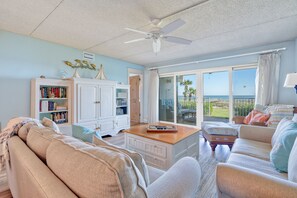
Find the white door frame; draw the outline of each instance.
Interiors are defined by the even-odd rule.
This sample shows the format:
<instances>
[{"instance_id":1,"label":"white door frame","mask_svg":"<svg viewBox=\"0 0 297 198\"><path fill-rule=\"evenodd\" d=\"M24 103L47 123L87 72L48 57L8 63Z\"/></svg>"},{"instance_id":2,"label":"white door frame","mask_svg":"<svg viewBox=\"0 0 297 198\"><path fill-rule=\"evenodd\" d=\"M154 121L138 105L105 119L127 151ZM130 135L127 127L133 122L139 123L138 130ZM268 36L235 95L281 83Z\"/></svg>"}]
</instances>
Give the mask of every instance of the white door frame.
<instances>
[{"instance_id":1,"label":"white door frame","mask_svg":"<svg viewBox=\"0 0 297 198\"><path fill-rule=\"evenodd\" d=\"M140 111L140 122L142 123L144 122L143 111L144 110L143 107L143 93L144 95L143 88L143 83L144 77L143 79L144 73L144 72L145 71L136 69L128 68L128 81L127 81L129 85L129 80L130 74L135 74L139 75L140 79L139 89Z\"/></svg>"}]
</instances>

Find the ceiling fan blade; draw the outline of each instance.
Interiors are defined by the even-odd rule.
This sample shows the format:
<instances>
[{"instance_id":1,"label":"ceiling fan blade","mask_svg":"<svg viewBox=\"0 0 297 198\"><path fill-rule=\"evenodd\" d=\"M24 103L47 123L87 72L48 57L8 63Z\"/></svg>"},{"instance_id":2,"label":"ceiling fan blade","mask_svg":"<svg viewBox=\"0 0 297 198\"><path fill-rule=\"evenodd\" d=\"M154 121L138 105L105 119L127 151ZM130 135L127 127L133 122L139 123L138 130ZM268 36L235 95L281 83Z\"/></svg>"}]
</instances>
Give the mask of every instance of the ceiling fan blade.
<instances>
[{"instance_id":1,"label":"ceiling fan blade","mask_svg":"<svg viewBox=\"0 0 297 198\"><path fill-rule=\"evenodd\" d=\"M124 42L126 44L132 43L145 40L148 38L138 38L140 39L136 39Z\"/></svg>"},{"instance_id":2,"label":"ceiling fan blade","mask_svg":"<svg viewBox=\"0 0 297 198\"><path fill-rule=\"evenodd\" d=\"M127 30L134 32L143 34L148 35L152 34L151 33L138 30L129 28L124 28Z\"/></svg>"},{"instance_id":3,"label":"ceiling fan blade","mask_svg":"<svg viewBox=\"0 0 297 198\"><path fill-rule=\"evenodd\" d=\"M192 42L193 41L182 38L171 36L165 36L167 37L163 37L163 39L169 42L181 44L188 45L192 43Z\"/></svg>"},{"instance_id":4,"label":"ceiling fan blade","mask_svg":"<svg viewBox=\"0 0 297 198\"><path fill-rule=\"evenodd\" d=\"M165 35L171 32L172 32L180 27L185 24L185 21L181 20L182 19L178 19L168 24L162 28L161 29L160 31Z\"/></svg>"},{"instance_id":5,"label":"ceiling fan blade","mask_svg":"<svg viewBox=\"0 0 297 198\"><path fill-rule=\"evenodd\" d=\"M159 51L160 53L161 46L161 42L159 38L158 39L154 39L153 42L152 46L153 44L153 51L156 55Z\"/></svg>"}]
</instances>

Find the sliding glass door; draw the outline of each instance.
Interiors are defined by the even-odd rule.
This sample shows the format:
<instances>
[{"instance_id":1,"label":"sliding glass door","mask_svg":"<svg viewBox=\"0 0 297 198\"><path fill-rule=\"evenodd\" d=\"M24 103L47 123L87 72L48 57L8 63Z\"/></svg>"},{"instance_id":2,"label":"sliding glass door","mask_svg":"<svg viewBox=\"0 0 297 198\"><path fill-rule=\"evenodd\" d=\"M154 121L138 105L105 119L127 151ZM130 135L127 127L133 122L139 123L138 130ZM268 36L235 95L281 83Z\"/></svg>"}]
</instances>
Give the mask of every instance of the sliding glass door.
<instances>
[{"instance_id":1,"label":"sliding glass door","mask_svg":"<svg viewBox=\"0 0 297 198\"><path fill-rule=\"evenodd\" d=\"M174 77L161 77L159 80L159 120L161 121L174 122L174 81Z\"/></svg>"},{"instance_id":2,"label":"sliding glass door","mask_svg":"<svg viewBox=\"0 0 297 198\"><path fill-rule=\"evenodd\" d=\"M176 100L177 118L176 116L177 123L184 124L192 125L196 125L196 107L197 109L196 102L196 80L197 78L195 74L190 74L192 75L180 75L176 76Z\"/></svg>"},{"instance_id":3,"label":"sliding glass door","mask_svg":"<svg viewBox=\"0 0 297 198\"><path fill-rule=\"evenodd\" d=\"M228 71L221 71L219 72L212 72L204 73L203 76L203 91L204 95L203 96L203 121L213 121L228 122L229 120L229 75Z\"/></svg>"},{"instance_id":4,"label":"sliding glass door","mask_svg":"<svg viewBox=\"0 0 297 198\"><path fill-rule=\"evenodd\" d=\"M249 68L247 69L235 69L232 71L233 93L233 115L236 116L245 116L254 108L255 96L255 86L256 68Z\"/></svg>"},{"instance_id":5,"label":"sliding glass door","mask_svg":"<svg viewBox=\"0 0 297 198\"><path fill-rule=\"evenodd\" d=\"M245 116L254 108L255 92L255 82L256 66L251 66L249 67L231 67L201 70L188 74L178 73L167 76L160 77L159 98L159 120L162 121L170 122L201 127L201 122L203 121L230 122L233 116Z\"/></svg>"}]
</instances>

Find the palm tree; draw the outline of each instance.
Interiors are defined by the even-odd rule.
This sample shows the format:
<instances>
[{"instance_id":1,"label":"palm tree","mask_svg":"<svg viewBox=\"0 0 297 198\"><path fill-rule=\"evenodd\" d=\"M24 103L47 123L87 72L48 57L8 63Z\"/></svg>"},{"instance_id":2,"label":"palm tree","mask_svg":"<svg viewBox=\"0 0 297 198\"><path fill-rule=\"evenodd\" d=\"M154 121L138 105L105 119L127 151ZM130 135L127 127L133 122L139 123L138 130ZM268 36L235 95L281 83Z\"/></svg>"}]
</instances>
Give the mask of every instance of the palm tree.
<instances>
[{"instance_id":1,"label":"palm tree","mask_svg":"<svg viewBox=\"0 0 297 198\"><path fill-rule=\"evenodd\" d=\"M191 85L192 85L192 81L188 80L184 80L186 81L180 82L180 86L181 85L185 86L183 94L184 96L184 101L186 101L186 98L188 94L189 90L188 86Z\"/></svg>"},{"instance_id":2,"label":"palm tree","mask_svg":"<svg viewBox=\"0 0 297 198\"><path fill-rule=\"evenodd\" d=\"M195 96L196 94L196 89L195 89L191 87L189 89L189 100L190 102L193 95Z\"/></svg>"}]
</instances>

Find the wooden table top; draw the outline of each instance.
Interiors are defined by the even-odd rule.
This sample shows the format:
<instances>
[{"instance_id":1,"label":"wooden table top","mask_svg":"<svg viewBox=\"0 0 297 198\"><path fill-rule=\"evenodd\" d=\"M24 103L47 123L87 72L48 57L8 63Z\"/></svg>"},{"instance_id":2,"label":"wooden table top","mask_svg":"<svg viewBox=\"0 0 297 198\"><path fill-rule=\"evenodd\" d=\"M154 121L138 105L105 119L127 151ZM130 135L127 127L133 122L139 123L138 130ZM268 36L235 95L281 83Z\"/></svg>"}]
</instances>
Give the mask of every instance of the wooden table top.
<instances>
[{"instance_id":1,"label":"wooden table top","mask_svg":"<svg viewBox=\"0 0 297 198\"><path fill-rule=\"evenodd\" d=\"M181 126L165 123L154 123L152 124L145 124L141 125L131 126L131 128L123 131L126 133L132 134L144 137L150 139L170 144L175 144L180 141L193 134L197 133L201 129L191 127ZM167 126L172 125L176 126L178 131L176 132L147 132L147 129L149 125L158 125Z\"/></svg>"}]
</instances>

